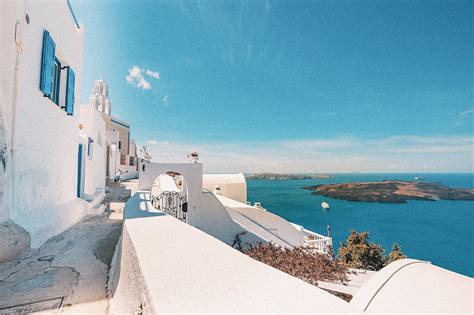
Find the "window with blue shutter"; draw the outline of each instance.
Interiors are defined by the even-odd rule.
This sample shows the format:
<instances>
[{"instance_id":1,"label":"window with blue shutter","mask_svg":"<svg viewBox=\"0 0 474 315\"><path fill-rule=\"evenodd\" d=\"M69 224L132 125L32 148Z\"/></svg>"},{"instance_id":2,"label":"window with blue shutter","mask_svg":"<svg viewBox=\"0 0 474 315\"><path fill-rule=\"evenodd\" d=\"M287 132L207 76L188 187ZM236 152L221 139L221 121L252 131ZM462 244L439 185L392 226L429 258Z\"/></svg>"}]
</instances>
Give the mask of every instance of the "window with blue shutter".
<instances>
[{"instance_id":1,"label":"window with blue shutter","mask_svg":"<svg viewBox=\"0 0 474 315\"><path fill-rule=\"evenodd\" d=\"M53 40L48 31L45 30L43 34L43 42L42 55L41 66L40 89L44 95L50 98L54 97L53 96L53 91L55 87L55 50L56 46Z\"/></svg>"},{"instance_id":2,"label":"window with blue shutter","mask_svg":"<svg viewBox=\"0 0 474 315\"><path fill-rule=\"evenodd\" d=\"M67 69L67 73L66 94L66 99L65 103L66 111L68 115L73 115L74 113L74 102L75 82L75 74L70 65Z\"/></svg>"}]
</instances>

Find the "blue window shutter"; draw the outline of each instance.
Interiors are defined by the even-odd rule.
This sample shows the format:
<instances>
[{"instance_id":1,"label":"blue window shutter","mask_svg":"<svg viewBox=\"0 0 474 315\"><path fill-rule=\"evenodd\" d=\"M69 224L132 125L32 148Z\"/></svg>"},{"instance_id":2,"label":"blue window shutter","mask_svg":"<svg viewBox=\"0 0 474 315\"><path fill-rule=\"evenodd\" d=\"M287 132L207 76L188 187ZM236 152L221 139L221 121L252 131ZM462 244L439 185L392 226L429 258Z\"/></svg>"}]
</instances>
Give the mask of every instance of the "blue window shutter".
<instances>
[{"instance_id":1,"label":"blue window shutter","mask_svg":"<svg viewBox=\"0 0 474 315\"><path fill-rule=\"evenodd\" d=\"M56 46L53 40L48 31L45 30L43 34L43 40L42 57L41 66L40 89L45 96L51 97L53 93L54 75L55 49Z\"/></svg>"},{"instance_id":2,"label":"blue window shutter","mask_svg":"<svg viewBox=\"0 0 474 315\"><path fill-rule=\"evenodd\" d=\"M61 74L61 63L55 56L55 64L57 68L57 69L54 70L58 73L56 73L56 82L53 83L56 84L56 85L54 89L56 90L55 95L55 99L52 100L58 105L59 105L60 88Z\"/></svg>"},{"instance_id":3,"label":"blue window shutter","mask_svg":"<svg viewBox=\"0 0 474 315\"><path fill-rule=\"evenodd\" d=\"M75 74L72 68L69 65L67 73L66 95L66 111L68 115L73 115L74 113L74 103L75 83Z\"/></svg>"}]
</instances>

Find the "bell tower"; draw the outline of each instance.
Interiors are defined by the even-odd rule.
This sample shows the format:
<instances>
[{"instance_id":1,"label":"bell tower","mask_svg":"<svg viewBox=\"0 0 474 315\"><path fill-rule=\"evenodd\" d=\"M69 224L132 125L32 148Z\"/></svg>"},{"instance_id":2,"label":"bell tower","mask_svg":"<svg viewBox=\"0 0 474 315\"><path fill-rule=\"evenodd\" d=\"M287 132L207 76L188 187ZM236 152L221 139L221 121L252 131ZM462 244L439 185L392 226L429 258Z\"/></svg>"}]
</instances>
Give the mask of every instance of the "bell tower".
<instances>
[{"instance_id":1,"label":"bell tower","mask_svg":"<svg viewBox=\"0 0 474 315\"><path fill-rule=\"evenodd\" d=\"M111 115L111 106L110 101L108 95L108 89L107 84L105 80L100 79L95 81L93 90L92 90L89 101L90 105L95 107L99 111L108 115Z\"/></svg>"}]
</instances>

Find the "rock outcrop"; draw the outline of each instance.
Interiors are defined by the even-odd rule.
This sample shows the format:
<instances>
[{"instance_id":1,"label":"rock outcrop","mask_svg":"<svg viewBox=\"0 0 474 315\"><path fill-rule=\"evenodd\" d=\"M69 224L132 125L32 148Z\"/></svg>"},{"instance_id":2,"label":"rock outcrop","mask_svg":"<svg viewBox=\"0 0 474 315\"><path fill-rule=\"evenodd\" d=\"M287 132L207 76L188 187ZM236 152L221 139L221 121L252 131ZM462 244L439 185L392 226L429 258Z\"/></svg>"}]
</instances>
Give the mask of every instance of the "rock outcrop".
<instances>
[{"instance_id":1,"label":"rock outcrop","mask_svg":"<svg viewBox=\"0 0 474 315\"><path fill-rule=\"evenodd\" d=\"M438 183L430 183L410 181L404 181L388 180L381 182L363 182L336 184L320 185L305 187L303 189L311 190L312 194L325 196L337 199L352 201L371 202L394 203L405 203L409 200L436 200L440 199L447 200L474 200L474 189L451 188Z\"/></svg>"}]
</instances>

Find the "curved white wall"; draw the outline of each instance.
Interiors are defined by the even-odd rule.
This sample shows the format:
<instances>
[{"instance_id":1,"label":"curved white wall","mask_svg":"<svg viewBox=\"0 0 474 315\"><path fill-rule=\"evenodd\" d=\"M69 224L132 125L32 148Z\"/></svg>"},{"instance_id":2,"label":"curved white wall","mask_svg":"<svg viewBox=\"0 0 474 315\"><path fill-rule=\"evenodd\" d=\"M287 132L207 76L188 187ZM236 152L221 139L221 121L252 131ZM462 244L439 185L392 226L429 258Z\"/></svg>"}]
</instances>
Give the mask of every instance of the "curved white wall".
<instances>
[{"instance_id":1,"label":"curved white wall","mask_svg":"<svg viewBox=\"0 0 474 315\"><path fill-rule=\"evenodd\" d=\"M264 242L270 242L278 246L287 247L291 247L291 245L275 235L270 232L255 222L244 216L239 212L232 208L226 207L229 214L234 221L248 231L252 231L256 235Z\"/></svg>"},{"instance_id":2,"label":"curved white wall","mask_svg":"<svg viewBox=\"0 0 474 315\"><path fill-rule=\"evenodd\" d=\"M226 243L232 245L235 239L236 235L245 232L247 232L240 237L243 245L250 243L255 243L264 240L254 234L252 230L248 230L236 223L229 214L226 209L213 193L205 191L201 196L199 211L199 215L195 216L192 225Z\"/></svg>"},{"instance_id":3,"label":"curved white wall","mask_svg":"<svg viewBox=\"0 0 474 315\"><path fill-rule=\"evenodd\" d=\"M368 280L351 300L350 305L355 309L361 312L384 313L473 313L473 296L474 280L470 278L433 265L427 262L411 259L403 259L394 262L385 267Z\"/></svg>"},{"instance_id":4,"label":"curved white wall","mask_svg":"<svg viewBox=\"0 0 474 315\"><path fill-rule=\"evenodd\" d=\"M304 236L300 226L298 227L279 216L260 208L250 206L230 199L223 196L216 195L217 197L223 205L225 205L228 209L232 209L248 220L252 221L252 222L275 236L272 240L275 243L286 247L293 246L301 246L304 242ZM245 225L244 220L243 219L242 224ZM238 215L235 219L239 220Z\"/></svg>"}]
</instances>

